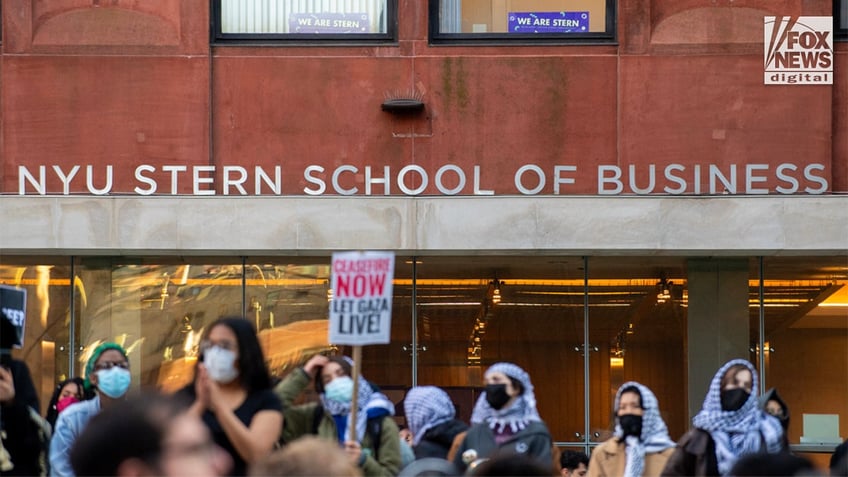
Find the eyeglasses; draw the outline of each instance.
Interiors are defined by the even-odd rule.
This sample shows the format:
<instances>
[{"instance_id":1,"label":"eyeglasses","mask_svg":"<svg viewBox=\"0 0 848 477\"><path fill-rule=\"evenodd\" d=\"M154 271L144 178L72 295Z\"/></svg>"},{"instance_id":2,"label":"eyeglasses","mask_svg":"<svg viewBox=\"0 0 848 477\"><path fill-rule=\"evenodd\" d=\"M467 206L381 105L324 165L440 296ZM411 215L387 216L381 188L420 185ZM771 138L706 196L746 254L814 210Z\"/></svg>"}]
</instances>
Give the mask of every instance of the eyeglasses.
<instances>
[{"instance_id":1,"label":"eyeglasses","mask_svg":"<svg viewBox=\"0 0 848 477\"><path fill-rule=\"evenodd\" d=\"M123 369L128 369L130 364L126 361L116 362L105 361L100 363L95 364L94 368L96 371L103 370L108 370L116 366Z\"/></svg>"},{"instance_id":2,"label":"eyeglasses","mask_svg":"<svg viewBox=\"0 0 848 477\"><path fill-rule=\"evenodd\" d=\"M216 346L222 349L235 352L237 349L237 344L233 342L225 340L217 342L213 342L208 340L205 340L200 343L200 350L203 351L210 349L212 347Z\"/></svg>"}]
</instances>

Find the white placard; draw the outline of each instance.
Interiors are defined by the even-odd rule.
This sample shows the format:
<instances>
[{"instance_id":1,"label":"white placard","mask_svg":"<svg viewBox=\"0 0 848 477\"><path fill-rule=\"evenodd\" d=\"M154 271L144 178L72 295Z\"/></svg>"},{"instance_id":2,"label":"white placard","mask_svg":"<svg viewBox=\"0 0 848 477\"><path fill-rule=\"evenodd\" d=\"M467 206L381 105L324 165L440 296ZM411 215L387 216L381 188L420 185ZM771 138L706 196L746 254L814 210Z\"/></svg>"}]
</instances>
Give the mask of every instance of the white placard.
<instances>
[{"instance_id":1,"label":"white placard","mask_svg":"<svg viewBox=\"0 0 848 477\"><path fill-rule=\"evenodd\" d=\"M394 262L394 253L388 252L365 251L367 252L341 252L332 254L332 262L331 283L333 294L330 304L329 327L329 342L333 344L350 345L385 344L390 342Z\"/></svg>"}]
</instances>

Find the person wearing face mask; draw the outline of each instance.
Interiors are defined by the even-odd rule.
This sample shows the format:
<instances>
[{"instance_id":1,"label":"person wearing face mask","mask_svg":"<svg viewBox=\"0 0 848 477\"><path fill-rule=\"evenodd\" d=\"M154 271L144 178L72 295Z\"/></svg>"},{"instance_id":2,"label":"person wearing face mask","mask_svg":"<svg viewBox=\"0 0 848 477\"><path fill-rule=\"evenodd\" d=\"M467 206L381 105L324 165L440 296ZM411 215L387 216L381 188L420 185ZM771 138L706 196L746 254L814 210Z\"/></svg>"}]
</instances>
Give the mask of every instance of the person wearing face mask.
<instances>
[{"instance_id":1,"label":"person wearing face mask","mask_svg":"<svg viewBox=\"0 0 848 477\"><path fill-rule=\"evenodd\" d=\"M226 317L213 322L203 334L200 347L200 359L196 366L193 382L177 393L193 403L189 411L200 418L208 428L215 443L229 453L234 463L229 475L246 475L249 466L270 454L279 438L283 422L282 406L278 398L271 390L271 380L255 330L251 321L240 317Z\"/></svg>"},{"instance_id":2,"label":"person wearing face mask","mask_svg":"<svg viewBox=\"0 0 848 477\"><path fill-rule=\"evenodd\" d=\"M552 451L552 441L549 431L538 414L533 387L528 374L516 364L502 362L495 364L488 368L484 375L485 387L473 409L470 427L456 450L453 462L460 470L465 470L469 465L497 454L520 454L531 458L554 473Z\"/></svg>"},{"instance_id":3,"label":"person wearing face mask","mask_svg":"<svg viewBox=\"0 0 848 477\"><path fill-rule=\"evenodd\" d=\"M398 428L392 417L395 405L360 375L358 383L356 422L352 422L352 399L353 395L352 360L346 357L315 355L301 368L295 369L274 388L283 403L285 411L283 438L284 442L291 442L305 435L316 435L321 438L333 441L343 448L351 462L360 469L365 476L395 476L401 468L402 461ZM310 381L314 381L315 390L319 395L320 401L294 405L295 400L307 389ZM354 426L355 439L351 439L350 426Z\"/></svg>"},{"instance_id":4,"label":"person wearing face mask","mask_svg":"<svg viewBox=\"0 0 848 477\"><path fill-rule=\"evenodd\" d=\"M615 397L614 404L615 423L614 437L606 441L593 450L590 461L588 477L623 476L627 477L658 476L663 469L668 459L674 451L675 443L669 436L666 425L661 417L656 397L648 387L636 382L627 382L620 387Z\"/></svg>"},{"instance_id":5,"label":"person wearing face mask","mask_svg":"<svg viewBox=\"0 0 848 477\"><path fill-rule=\"evenodd\" d=\"M96 394L94 398L69 407L58 416L49 449L50 476L73 476L74 474L69 458L70 449L91 418L102 410L111 407L125 398L131 383L131 378L127 353L120 345L106 341L95 348L85 367L85 377L83 385L86 390L96 389Z\"/></svg>"},{"instance_id":6,"label":"person wearing face mask","mask_svg":"<svg viewBox=\"0 0 848 477\"><path fill-rule=\"evenodd\" d=\"M62 381L56 386L50 400L45 418L47 422L51 425L51 429L55 427L57 416L71 405L86 399L84 391L84 380L80 377L74 377Z\"/></svg>"},{"instance_id":7,"label":"person wearing face mask","mask_svg":"<svg viewBox=\"0 0 848 477\"><path fill-rule=\"evenodd\" d=\"M728 362L719 369L712 380L701 410L693 419L693 428L682 437L674 453L669 459L662 475L673 476L708 476L728 475L734 464L743 456L756 453L783 453L784 434L780 422L760 409L757 402L757 371L751 363L742 359L735 359Z\"/></svg>"}]
</instances>

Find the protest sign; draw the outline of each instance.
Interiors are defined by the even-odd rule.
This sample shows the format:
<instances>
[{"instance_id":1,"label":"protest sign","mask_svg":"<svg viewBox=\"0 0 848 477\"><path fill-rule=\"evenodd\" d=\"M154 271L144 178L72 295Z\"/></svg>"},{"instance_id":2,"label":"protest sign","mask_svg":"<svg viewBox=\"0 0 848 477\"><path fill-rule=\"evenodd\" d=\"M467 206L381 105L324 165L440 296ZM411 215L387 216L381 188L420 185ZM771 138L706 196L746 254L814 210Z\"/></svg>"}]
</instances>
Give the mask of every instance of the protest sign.
<instances>
[{"instance_id":1,"label":"protest sign","mask_svg":"<svg viewBox=\"0 0 848 477\"><path fill-rule=\"evenodd\" d=\"M26 311L26 289L18 288L5 285L0 285L0 315L2 315L2 334L0 337L2 340L2 349L20 348L23 346Z\"/></svg>"},{"instance_id":2,"label":"protest sign","mask_svg":"<svg viewBox=\"0 0 848 477\"><path fill-rule=\"evenodd\" d=\"M333 344L352 345L385 344L390 342L394 260L394 254L390 252L342 252L333 254L332 261L331 283L333 295L330 305L329 342Z\"/></svg>"}]
</instances>

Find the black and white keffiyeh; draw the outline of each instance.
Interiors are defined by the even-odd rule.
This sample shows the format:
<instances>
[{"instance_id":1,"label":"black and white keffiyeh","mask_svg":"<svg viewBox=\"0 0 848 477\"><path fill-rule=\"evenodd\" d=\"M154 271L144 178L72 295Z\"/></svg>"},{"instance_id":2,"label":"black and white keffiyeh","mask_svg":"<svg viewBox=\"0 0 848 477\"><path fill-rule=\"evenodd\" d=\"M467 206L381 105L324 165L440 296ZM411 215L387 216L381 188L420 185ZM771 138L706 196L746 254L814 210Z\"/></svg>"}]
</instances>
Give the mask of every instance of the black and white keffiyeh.
<instances>
[{"instance_id":1,"label":"black and white keffiyeh","mask_svg":"<svg viewBox=\"0 0 848 477\"><path fill-rule=\"evenodd\" d=\"M418 386L410 389L407 393L404 400L404 410L407 423L413 438L413 446L418 445L428 430L436 426L454 419L456 411L454 405L446 392L436 386Z\"/></svg>"},{"instance_id":2,"label":"black and white keffiyeh","mask_svg":"<svg viewBox=\"0 0 848 477\"><path fill-rule=\"evenodd\" d=\"M758 378L756 370L749 361L741 359L735 359L728 362L719 369L712 380L701 410L693 419L693 425L710 433L716 445L716 455L719 473L725 476L734 464L742 455L759 452L777 453L781 451L783 430L778 420L759 409L757 396ZM752 375L752 392L742 407L735 411L724 411L721 406L721 381L726 372L734 365L743 365L748 368ZM765 443L766 448L761 450L761 440Z\"/></svg>"},{"instance_id":3,"label":"black and white keffiyeh","mask_svg":"<svg viewBox=\"0 0 848 477\"><path fill-rule=\"evenodd\" d=\"M485 391L481 393L472 412L471 423L476 424L486 422L495 432L502 432L508 425L513 433L524 429L530 421L542 421L536 408L536 401L534 393L534 389L527 372L518 366L511 363L502 362L494 364L486 370L485 377L495 372L500 372L519 381L524 388L524 392L519 396L511 406L500 410L493 409L487 401Z\"/></svg>"},{"instance_id":4,"label":"black and white keffiyeh","mask_svg":"<svg viewBox=\"0 0 848 477\"><path fill-rule=\"evenodd\" d=\"M614 415L618 415L622 391L632 387L638 390L643 411L642 420L642 429L640 437L629 436L625 437L625 448L626 462L624 472L624 477L640 477L643 472L646 453L657 453L669 448L675 447L676 443L669 437L667 427L659 412L658 400L652 391L647 387L635 381L631 381L623 384L617 391L614 402ZM614 436L620 439L623 435L623 431L616 417Z\"/></svg>"}]
</instances>

